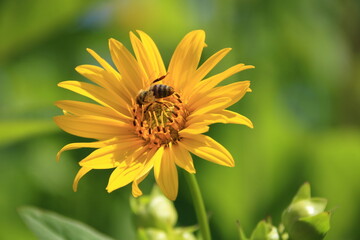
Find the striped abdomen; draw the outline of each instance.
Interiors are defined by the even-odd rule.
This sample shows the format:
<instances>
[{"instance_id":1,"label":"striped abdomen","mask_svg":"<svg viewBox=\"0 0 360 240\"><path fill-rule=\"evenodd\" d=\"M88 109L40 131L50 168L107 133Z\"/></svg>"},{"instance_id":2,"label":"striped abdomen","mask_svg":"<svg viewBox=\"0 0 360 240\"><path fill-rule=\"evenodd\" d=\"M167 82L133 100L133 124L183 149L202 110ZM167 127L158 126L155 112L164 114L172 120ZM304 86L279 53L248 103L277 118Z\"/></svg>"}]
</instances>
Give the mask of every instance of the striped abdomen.
<instances>
[{"instance_id":1,"label":"striped abdomen","mask_svg":"<svg viewBox=\"0 0 360 240\"><path fill-rule=\"evenodd\" d=\"M173 87L167 85L161 84L155 84L157 85L152 85L149 89L149 91L152 91L155 98L164 98L169 96L173 94L174 92L174 91Z\"/></svg>"}]
</instances>

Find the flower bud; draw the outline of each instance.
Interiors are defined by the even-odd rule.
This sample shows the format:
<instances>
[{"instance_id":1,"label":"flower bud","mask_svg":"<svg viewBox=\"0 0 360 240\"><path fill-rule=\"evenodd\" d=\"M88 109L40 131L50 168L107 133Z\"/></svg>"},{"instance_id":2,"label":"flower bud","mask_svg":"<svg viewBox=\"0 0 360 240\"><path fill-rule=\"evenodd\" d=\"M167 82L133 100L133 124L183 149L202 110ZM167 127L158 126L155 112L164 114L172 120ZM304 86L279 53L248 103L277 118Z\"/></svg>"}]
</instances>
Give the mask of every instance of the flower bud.
<instances>
[{"instance_id":1,"label":"flower bud","mask_svg":"<svg viewBox=\"0 0 360 240\"><path fill-rule=\"evenodd\" d=\"M256 227L253 231L250 238L247 238L243 231L239 226L239 235L240 240L257 240L261 239L266 240L278 240L280 239L278 231L276 227L271 224L271 220L269 218L267 221L263 220L258 223Z\"/></svg>"},{"instance_id":2,"label":"flower bud","mask_svg":"<svg viewBox=\"0 0 360 240\"><path fill-rule=\"evenodd\" d=\"M176 240L194 240L198 239L194 236L193 232L197 229L193 227L181 228L180 227L175 229Z\"/></svg>"},{"instance_id":3,"label":"flower bud","mask_svg":"<svg viewBox=\"0 0 360 240\"><path fill-rule=\"evenodd\" d=\"M135 216L135 220L137 227L146 228L153 228L160 229L166 231L169 229L173 228L177 221L177 213L172 201L168 200L159 190L156 186L150 195L146 196L142 196L136 199L131 197L130 204L133 212Z\"/></svg>"},{"instance_id":4,"label":"flower bud","mask_svg":"<svg viewBox=\"0 0 360 240\"><path fill-rule=\"evenodd\" d=\"M148 228L144 229L143 228L139 228L138 231L137 239L140 240L167 240L169 239L167 235L164 231L152 228Z\"/></svg>"},{"instance_id":5,"label":"flower bud","mask_svg":"<svg viewBox=\"0 0 360 240\"><path fill-rule=\"evenodd\" d=\"M316 240L320 240L324 238L330 227L329 223L330 219L330 214L324 211L327 204L327 200L322 198L311 198L310 189L310 185L306 182L299 190L288 207L283 213L282 217L282 221L284 225L286 230L289 234L290 238L294 240L307 239Z\"/></svg>"},{"instance_id":6,"label":"flower bud","mask_svg":"<svg viewBox=\"0 0 360 240\"><path fill-rule=\"evenodd\" d=\"M263 220L258 223L255 229L252 234L250 239L253 240L259 239L274 240L280 240L279 235L276 227L273 226L270 221L267 221Z\"/></svg>"}]
</instances>

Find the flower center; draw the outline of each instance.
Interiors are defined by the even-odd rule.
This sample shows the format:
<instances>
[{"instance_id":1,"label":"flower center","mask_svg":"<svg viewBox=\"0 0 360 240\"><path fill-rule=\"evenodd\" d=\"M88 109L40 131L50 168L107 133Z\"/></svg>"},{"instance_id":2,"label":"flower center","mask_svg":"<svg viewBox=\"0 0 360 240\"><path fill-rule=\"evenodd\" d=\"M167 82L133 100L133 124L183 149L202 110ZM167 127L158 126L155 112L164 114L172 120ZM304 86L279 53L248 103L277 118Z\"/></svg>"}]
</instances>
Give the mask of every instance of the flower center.
<instances>
[{"instance_id":1,"label":"flower center","mask_svg":"<svg viewBox=\"0 0 360 240\"><path fill-rule=\"evenodd\" d=\"M155 98L152 102L140 103L135 103L133 109L134 118L133 123L137 135L147 142L150 147L159 147L162 145L168 145L170 142L175 143L180 139L178 132L184 128L185 124L185 119L187 115L187 112L182 101L177 93L171 95L164 98Z\"/></svg>"}]
</instances>

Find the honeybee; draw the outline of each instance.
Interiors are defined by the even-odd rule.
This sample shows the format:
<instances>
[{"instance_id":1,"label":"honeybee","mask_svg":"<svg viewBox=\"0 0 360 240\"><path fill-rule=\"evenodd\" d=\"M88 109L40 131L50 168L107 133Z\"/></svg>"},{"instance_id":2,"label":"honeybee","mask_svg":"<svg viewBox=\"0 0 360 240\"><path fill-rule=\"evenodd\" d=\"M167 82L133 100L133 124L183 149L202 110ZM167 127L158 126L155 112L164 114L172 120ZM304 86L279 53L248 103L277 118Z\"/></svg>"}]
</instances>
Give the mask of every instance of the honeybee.
<instances>
[{"instance_id":1,"label":"honeybee","mask_svg":"<svg viewBox=\"0 0 360 240\"><path fill-rule=\"evenodd\" d=\"M148 109L152 104L156 102L161 103L156 100L163 98L173 95L175 92L173 87L163 84L157 84L150 86L149 90L141 90L138 95L136 99L136 101L139 106L143 106L144 105L149 104L147 108L145 109ZM153 83L160 81L166 77L166 75L164 75L153 81Z\"/></svg>"}]
</instances>

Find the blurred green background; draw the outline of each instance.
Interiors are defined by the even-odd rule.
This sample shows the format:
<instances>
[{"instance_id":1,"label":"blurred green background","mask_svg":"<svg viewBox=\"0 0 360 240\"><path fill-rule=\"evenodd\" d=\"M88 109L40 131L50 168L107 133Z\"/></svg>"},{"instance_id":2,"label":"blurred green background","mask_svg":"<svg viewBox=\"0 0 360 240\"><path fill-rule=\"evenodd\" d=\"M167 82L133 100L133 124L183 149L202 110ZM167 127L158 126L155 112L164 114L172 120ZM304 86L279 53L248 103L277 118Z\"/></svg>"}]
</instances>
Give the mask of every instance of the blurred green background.
<instances>
[{"instance_id":1,"label":"blurred green background","mask_svg":"<svg viewBox=\"0 0 360 240\"><path fill-rule=\"evenodd\" d=\"M81 139L60 131L51 119L62 112L52 104L58 99L83 99L75 94L57 87L58 82L69 79L86 80L74 71L75 66L82 64L97 64L84 49L91 48L110 61L107 40L112 36L130 47L128 33L137 29L145 31L155 40L167 64L177 44L186 33L195 29L206 30L208 47L204 49L203 60L223 47L233 47L232 51L212 73L219 72L240 62L255 65L257 69L241 72L226 82L251 79L253 92L231 108L252 119L255 126L254 130L234 125L214 125L208 133L229 149L236 161L236 168L225 168L196 158L197 175L211 218L211 226L214 239L234 239L237 233L235 221L239 220L246 232L250 233L259 220L271 215L275 224L279 224L281 212L288 204L300 185L307 180L312 184L313 195L329 198L329 209L333 210L332 227L326 239L360 239L359 219L360 213L360 2L355 0L285 1L216 0L182 1L178 0L102 1L69 0L57 1L33 0L24 1L1 0L0 5L0 213L0 239L35 239L16 212L19 206L30 205L51 210L84 222L117 239L134 239L129 208L130 186L109 194L105 190L110 170L92 171L80 182L78 193L72 192L71 184L78 169L77 162L88 154L88 149L64 153L60 163L55 162L55 154L64 145ZM179 211L179 225L190 225L196 222L186 184L180 174L180 192L175 204ZM149 193L153 181L153 176L141 185Z\"/></svg>"}]
</instances>

